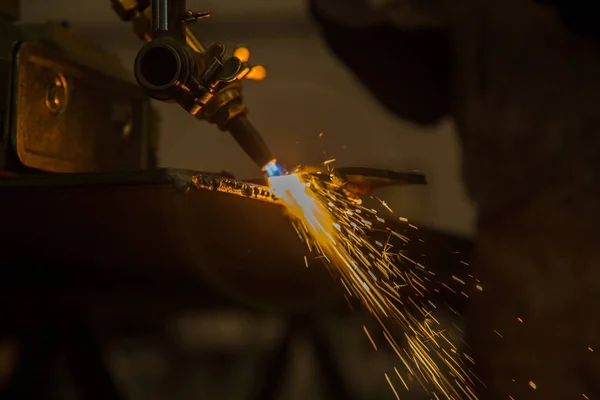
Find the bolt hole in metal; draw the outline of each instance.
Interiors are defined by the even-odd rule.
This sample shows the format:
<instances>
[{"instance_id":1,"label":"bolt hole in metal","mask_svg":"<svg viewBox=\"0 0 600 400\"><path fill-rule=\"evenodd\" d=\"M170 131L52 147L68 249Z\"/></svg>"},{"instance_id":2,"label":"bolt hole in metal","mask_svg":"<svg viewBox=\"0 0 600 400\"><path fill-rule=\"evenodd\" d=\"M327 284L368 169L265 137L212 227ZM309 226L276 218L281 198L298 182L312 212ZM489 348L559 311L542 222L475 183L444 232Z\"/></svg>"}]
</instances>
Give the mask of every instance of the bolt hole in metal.
<instances>
[{"instance_id":1,"label":"bolt hole in metal","mask_svg":"<svg viewBox=\"0 0 600 400\"><path fill-rule=\"evenodd\" d=\"M45 103L46 107L51 114L56 115L60 114L67 107L68 101L68 88L66 78L61 74L57 74L48 84L46 90L46 96Z\"/></svg>"},{"instance_id":2,"label":"bolt hole in metal","mask_svg":"<svg viewBox=\"0 0 600 400\"><path fill-rule=\"evenodd\" d=\"M155 47L147 50L140 60L140 70L141 76L149 85L156 87L163 87L172 83L177 80L180 68L179 59L172 49L165 47Z\"/></svg>"}]
</instances>

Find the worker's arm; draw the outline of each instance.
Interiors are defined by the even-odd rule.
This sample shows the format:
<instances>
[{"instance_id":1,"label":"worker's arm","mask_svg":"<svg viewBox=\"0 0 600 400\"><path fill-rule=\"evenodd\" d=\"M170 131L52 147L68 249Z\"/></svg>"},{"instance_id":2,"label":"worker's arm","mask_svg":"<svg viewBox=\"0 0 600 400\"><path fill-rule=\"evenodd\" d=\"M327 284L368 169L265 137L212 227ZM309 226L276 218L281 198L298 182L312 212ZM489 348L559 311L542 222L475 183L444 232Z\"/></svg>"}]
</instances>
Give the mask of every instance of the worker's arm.
<instances>
[{"instance_id":1,"label":"worker's arm","mask_svg":"<svg viewBox=\"0 0 600 400\"><path fill-rule=\"evenodd\" d=\"M446 27L450 18L469 2L457 3L444 0L309 0L311 15L321 31L324 40L333 54L346 65L383 106L398 116L422 124L434 123L450 112L450 85L452 58ZM526 0L539 2L555 7L568 29L576 34L600 37L600 2L585 0Z\"/></svg>"},{"instance_id":2,"label":"worker's arm","mask_svg":"<svg viewBox=\"0 0 600 400\"><path fill-rule=\"evenodd\" d=\"M449 112L448 100L450 71L450 54L441 10L432 6L439 0L420 1L424 4L430 4L430 8L404 10L397 1L391 6L377 0L353 1L331 0L309 0L311 15L321 30L325 42L338 59L344 63L376 98L389 110L400 117L422 124L436 123Z\"/></svg>"}]
</instances>

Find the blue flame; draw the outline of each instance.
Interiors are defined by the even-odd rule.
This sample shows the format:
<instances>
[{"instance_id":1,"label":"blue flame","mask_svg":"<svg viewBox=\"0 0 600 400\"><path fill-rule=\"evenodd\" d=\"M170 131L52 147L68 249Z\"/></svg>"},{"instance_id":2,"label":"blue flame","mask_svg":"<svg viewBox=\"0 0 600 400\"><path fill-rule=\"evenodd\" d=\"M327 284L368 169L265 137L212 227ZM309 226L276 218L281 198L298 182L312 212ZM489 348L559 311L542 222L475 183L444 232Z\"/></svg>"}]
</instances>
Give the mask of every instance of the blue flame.
<instances>
[{"instance_id":1,"label":"blue flame","mask_svg":"<svg viewBox=\"0 0 600 400\"><path fill-rule=\"evenodd\" d=\"M268 177L271 177L285 175L285 169L274 161L270 161L272 162L267 163L264 168L263 168Z\"/></svg>"}]
</instances>

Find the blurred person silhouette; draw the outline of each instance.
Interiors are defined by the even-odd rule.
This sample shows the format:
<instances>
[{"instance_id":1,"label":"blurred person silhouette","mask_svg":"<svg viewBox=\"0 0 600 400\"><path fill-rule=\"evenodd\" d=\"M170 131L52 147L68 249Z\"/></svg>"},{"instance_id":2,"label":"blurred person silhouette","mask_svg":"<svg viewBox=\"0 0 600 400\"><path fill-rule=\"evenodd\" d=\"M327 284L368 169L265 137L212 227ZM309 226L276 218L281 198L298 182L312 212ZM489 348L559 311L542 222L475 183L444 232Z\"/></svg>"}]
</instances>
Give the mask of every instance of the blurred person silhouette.
<instances>
[{"instance_id":1,"label":"blurred person silhouette","mask_svg":"<svg viewBox=\"0 0 600 400\"><path fill-rule=\"evenodd\" d=\"M478 388L480 399L551 399L600 398L600 360L592 351L600 345L600 239L600 51L600 2L577 0L310 0L310 11L332 53L345 64L380 103L397 116L421 124L434 124L448 116L454 120L462 147L464 180L477 208L476 255L473 264L474 272L482 282L484 290L471 296L467 341L476 360L475 368L486 385Z\"/></svg>"}]
</instances>

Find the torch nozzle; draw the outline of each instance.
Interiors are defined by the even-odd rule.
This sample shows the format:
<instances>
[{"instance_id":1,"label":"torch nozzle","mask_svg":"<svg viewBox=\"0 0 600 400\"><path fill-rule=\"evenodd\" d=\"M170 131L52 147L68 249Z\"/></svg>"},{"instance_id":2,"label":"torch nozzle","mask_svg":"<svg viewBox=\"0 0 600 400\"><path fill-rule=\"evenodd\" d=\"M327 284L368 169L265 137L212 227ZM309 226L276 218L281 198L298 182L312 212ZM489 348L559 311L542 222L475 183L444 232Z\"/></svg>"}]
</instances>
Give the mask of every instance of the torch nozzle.
<instances>
[{"instance_id":1,"label":"torch nozzle","mask_svg":"<svg viewBox=\"0 0 600 400\"><path fill-rule=\"evenodd\" d=\"M269 178L279 176L286 175L288 172L283 166L277 163L277 160L274 159L268 163L263 167L263 171Z\"/></svg>"},{"instance_id":2,"label":"torch nozzle","mask_svg":"<svg viewBox=\"0 0 600 400\"><path fill-rule=\"evenodd\" d=\"M260 169L268 174L267 169L274 172L273 165L277 165L274 157L261 136L254 126L250 122L245 115L241 114L228 121L225 128L234 138L243 150L255 163Z\"/></svg>"}]
</instances>

